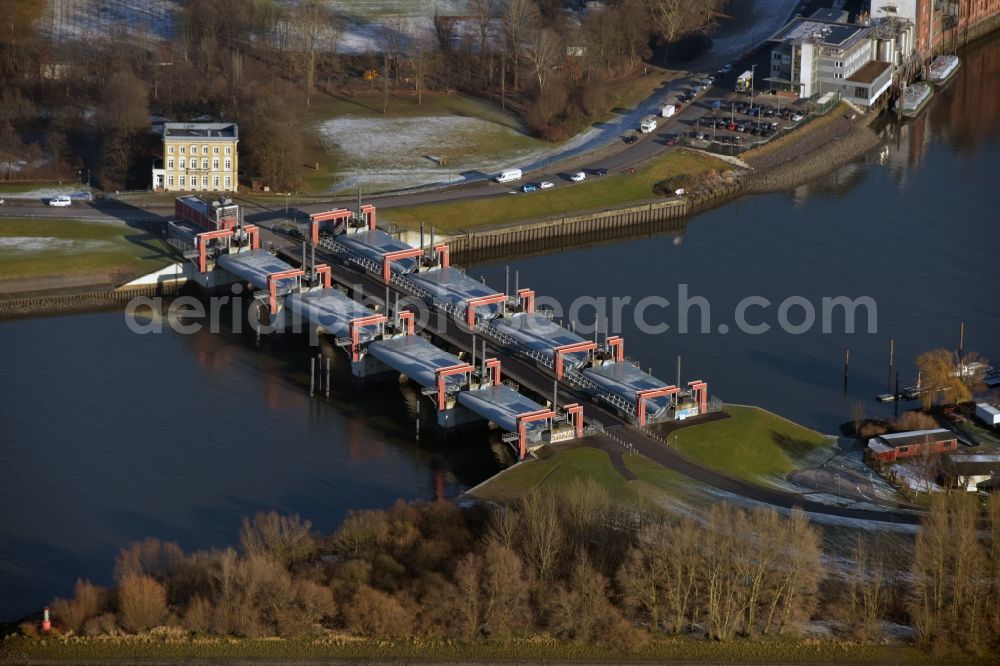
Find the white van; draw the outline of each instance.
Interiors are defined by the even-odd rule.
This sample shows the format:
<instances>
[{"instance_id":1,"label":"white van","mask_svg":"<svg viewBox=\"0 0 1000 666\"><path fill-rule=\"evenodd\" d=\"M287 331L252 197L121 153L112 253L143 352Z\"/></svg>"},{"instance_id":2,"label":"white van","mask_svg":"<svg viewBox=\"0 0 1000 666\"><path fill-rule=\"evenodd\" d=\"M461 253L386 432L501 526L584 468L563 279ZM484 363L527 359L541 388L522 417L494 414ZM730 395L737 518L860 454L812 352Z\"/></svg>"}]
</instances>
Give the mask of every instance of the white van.
<instances>
[{"instance_id":1,"label":"white van","mask_svg":"<svg viewBox=\"0 0 1000 666\"><path fill-rule=\"evenodd\" d=\"M676 110L675 104L671 103L662 107L661 113L662 117L667 118L671 117L675 114Z\"/></svg>"},{"instance_id":2,"label":"white van","mask_svg":"<svg viewBox=\"0 0 1000 666\"><path fill-rule=\"evenodd\" d=\"M657 124L656 117L652 115L648 115L642 119L640 126L641 133L650 133L656 130Z\"/></svg>"},{"instance_id":3,"label":"white van","mask_svg":"<svg viewBox=\"0 0 1000 666\"><path fill-rule=\"evenodd\" d=\"M499 183L504 183L516 181L522 179L522 170L515 168L502 170L495 180Z\"/></svg>"}]
</instances>

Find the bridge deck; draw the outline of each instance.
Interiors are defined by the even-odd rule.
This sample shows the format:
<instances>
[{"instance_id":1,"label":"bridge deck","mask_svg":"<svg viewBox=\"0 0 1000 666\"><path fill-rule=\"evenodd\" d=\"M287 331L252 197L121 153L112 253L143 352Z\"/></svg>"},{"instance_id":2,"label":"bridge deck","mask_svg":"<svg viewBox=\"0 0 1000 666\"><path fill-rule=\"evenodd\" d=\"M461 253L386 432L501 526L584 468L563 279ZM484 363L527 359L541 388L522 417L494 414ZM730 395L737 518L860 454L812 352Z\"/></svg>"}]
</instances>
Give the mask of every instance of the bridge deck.
<instances>
[{"instance_id":1,"label":"bridge deck","mask_svg":"<svg viewBox=\"0 0 1000 666\"><path fill-rule=\"evenodd\" d=\"M346 233L333 236L333 241L364 257L381 264L383 254L388 252L411 249L411 246L378 229L374 230L363 229L355 232L350 230ZM416 259L411 258L392 262L392 269L393 273L411 273L419 267Z\"/></svg>"},{"instance_id":2,"label":"bridge deck","mask_svg":"<svg viewBox=\"0 0 1000 666\"><path fill-rule=\"evenodd\" d=\"M252 284L256 289L263 290L268 289L267 278L268 274L294 269L291 265L267 251L262 249L253 250L221 255L215 260L217 265L234 275ZM297 282L294 278L278 280L277 288L279 292L294 287Z\"/></svg>"},{"instance_id":3,"label":"bridge deck","mask_svg":"<svg viewBox=\"0 0 1000 666\"><path fill-rule=\"evenodd\" d=\"M464 309L466 302L472 298L497 295L498 292L474 279L458 269L449 267L445 268L437 268L411 275L409 278L433 294L435 301L441 301ZM491 319L499 315L501 311L499 304L491 304L477 309L478 315Z\"/></svg>"},{"instance_id":4,"label":"bridge deck","mask_svg":"<svg viewBox=\"0 0 1000 666\"><path fill-rule=\"evenodd\" d=\"M553 355L553 348L558 346L585 342L583 338L546 317L536 313L522 313L509 315L495 321L494 325L526 347L535 350L551 359ZM566 353L563 357L565 366L578 368L585 364L589 356L587 352Z\"/></svg>"},{"instance_id":5,"label":"bridge deck","mask_svg":"<svg viewBox=\"0 0 1000 666\"><path fill-rule=\"evenodd\" d=\"M457 397L458 402L509 432L517 432L517 415L543 409L542 406L505 385L492 386L460 392ZM535 421L524 424L528 438L535 441L539 438L546 425L544 421Z\"/></svg>"},{"instance_id":6,"label":"bridge deck","mask_svg":"<svg viewBox=\"0 0 1000 666\"><path fill-rule=\"evenodd\" d=\"M394 338L375 341L368 345L369 354L423 386L428 388L436 386L436 369L457 365L463 363L458 357L441 349L420 336L399 336ZM449 386L456 386L464 380L461 376L453 376L445 379Z\"/></svg>"},{"instance_id":7,"label":"bridge deck","mask_svg":"<svg viewBox=\"0 0 1000 666\"><path fill-rule=\"evenodd\" d=\"M288 309L311 323L320 327L324 333L341 338L350 337L349 324L352 319L371 315L375 313L335 288L318 288L306 292L294 293L287 296L284 302ZM374 331L370 328L363 328L360 340L367 341L373 337Z\"/></svg>"},{"instance_id":8,"label":"bridge deck","mask_svg":"<svg viewBox=\"0 0 1000 666\"><path fill-rule=\"evenodd\" d=\"M637 391L661 388L668 386L664 382L649 374L642 371L630 362L605 363L597 367L584 369L583 374L607 390L621 397L631 403L635 403ZM668 395L646 400L646 411L649 418L654 419L664 416L672 401Z\"/></svg>"}]
</instances>

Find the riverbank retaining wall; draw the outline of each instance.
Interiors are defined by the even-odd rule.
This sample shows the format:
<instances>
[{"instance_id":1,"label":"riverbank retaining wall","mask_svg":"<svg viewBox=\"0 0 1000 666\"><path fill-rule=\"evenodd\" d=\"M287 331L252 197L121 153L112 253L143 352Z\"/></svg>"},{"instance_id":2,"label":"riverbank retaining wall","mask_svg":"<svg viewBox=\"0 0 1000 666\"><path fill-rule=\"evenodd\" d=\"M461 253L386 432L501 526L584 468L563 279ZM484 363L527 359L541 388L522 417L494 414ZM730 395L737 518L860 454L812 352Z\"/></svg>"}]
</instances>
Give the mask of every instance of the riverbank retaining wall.
<instances>
[{"instance_id":1,"label":"riverbank retaining wall","mask_svg":"<svg viewBox=\"0 0 1000 666\"><path fill-rule=\"evenodd\" d=\"M0 299L0 318L4 318L42 314L54 314L107 309L117 309L122 307L133 298L143 296L149 297L175 295L183 286L182 282L147 285L137 285L122 287L109 287L66 293L41 294L9 299Z\"/></svg>"},{"instance_id":2,"label":"riverbank retaining wall","mask_svg":"<svg viewBox=\"0 0 1000 666\"><path fill-rule=\"evenodd\" d=\"M457 262L472 263L517 254L522 255L628 237L640 234L683 230L689 211L689 200L683 196L664 200L650 201L637 205L576 215L524 222L495 228L456 233L448 238L449 247Z\"/></svg>"}]
</instances>

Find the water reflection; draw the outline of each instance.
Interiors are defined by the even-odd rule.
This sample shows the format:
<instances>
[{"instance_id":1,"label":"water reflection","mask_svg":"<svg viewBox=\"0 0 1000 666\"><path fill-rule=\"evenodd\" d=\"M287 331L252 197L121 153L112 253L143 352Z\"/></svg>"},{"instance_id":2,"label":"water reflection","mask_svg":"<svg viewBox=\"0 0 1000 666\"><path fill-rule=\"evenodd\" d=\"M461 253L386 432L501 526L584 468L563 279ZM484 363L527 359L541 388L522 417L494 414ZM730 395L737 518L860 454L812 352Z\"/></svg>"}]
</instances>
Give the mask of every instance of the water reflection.
<instances>
[{"instance_id":1,"label":"water reflection","mask_svg":"<svg viewBox=\"0 0 1000 666\"><path fill-rule=\"evenodd\" d=\"M116 550L148 535L178 541L186 549L233 544L243 515L270 509L307 516L321 530L332 530L348 510L387 506L397 499L452 497L510 464L510 454L493 433L473 430L445 436L425 423L418 436L415 426L417 391L395 382L361 388L352 383L346 363L334 363L330 398L308 396L308 360L316 352L297 336L261 340L218 333L136 335L127 330L120 312L0 322L4 380L0 384L0 419L4 424L0 478L0 619L37 610L55 596L69 594L78 575L107 584Z\"/></svg>"}]
</instances>

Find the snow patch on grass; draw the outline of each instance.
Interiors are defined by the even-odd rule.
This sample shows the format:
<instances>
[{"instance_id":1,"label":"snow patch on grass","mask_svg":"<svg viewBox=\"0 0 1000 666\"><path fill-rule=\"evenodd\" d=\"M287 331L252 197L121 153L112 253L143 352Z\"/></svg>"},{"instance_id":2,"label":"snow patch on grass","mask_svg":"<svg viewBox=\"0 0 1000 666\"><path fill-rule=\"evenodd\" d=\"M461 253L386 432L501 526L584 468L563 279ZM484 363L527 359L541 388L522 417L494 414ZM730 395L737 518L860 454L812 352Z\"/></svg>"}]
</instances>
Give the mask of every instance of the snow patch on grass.
<instances>
[{"instance_id":1,"label":"snow patch on grass","mask_svg":"<svg viewBox=\"0 0 1000 666\"><path fill-rule=\"evenodd\" d=\"M341 178L332 191L353 190L360 186L369 192L381 189L398 189L492 178L502 169L518 167L527 170L541 167L549 157L569 152L592 139L594 130L584 132L568 142L557 146L539 145L535 148L516 148L534 142L523 134L502 125L479 118L456 116L421 116L404 118L339 117L320 123L318 129L325 147L341 156ZM442 156L447 159L447 167L437 166L435 161Z\"/></svg>"},{"instance_id":2,"label":"snow patch on grass","mask_svg":"<svg viewBox=\"0 0 1000 666\"><path fill-rule=\"evenodd\" d=\"M344 179L337 184L337 190L380 184L400 188L487 178L506 167L517 165L540 151L502 149L527 140L522 134L501 125L477 118L452 116L425 116L409 118L378 118L342 117L322 122L318 128L326 148L342 155ZM447 167L437 166L437 159L447 158ZM484 146L494 146L492 152Z\"/></svg>"},{"instance_id":3,"label":"snow patch on grass","mask_svg":"<svg viewBox=\"0 0 1000 666\"><path fill-rule=\"evenodd\" d=\"M52 237L38 236L0 236L0 252L58 252L71 253L115 250L115 244L109 241L64 239Z\"/></svg>"},{"instance_id":4,"label":"snow patch on grass","mask_svg":"<svg viewBox=\"0 0 1000 666\"><path fill-rule=\"evenodd\" d=\"M78 190L79 186L74 184L68 185L49 186L23 191L6 193L0 190L0 197L9 200L47 200L56 196L68 195L72 198L87 201L91 196L89 192Z\"/></svg>"}]
</instances>

